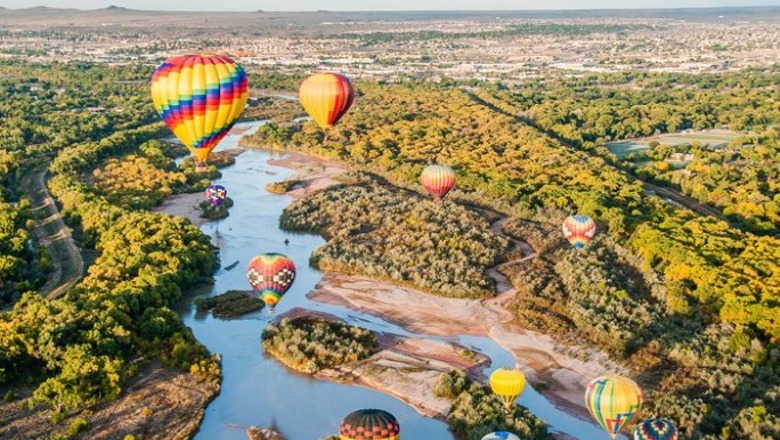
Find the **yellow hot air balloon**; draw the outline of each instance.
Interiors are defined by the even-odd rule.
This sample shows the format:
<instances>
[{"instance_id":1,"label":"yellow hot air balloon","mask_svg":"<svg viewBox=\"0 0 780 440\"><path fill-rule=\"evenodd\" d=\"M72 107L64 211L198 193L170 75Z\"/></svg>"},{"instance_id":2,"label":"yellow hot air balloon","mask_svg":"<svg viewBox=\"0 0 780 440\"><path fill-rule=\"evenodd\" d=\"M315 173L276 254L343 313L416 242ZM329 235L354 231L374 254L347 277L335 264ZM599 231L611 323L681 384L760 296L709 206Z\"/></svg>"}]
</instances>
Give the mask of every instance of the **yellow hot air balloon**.
<instances>
[{"instance_id":1,"label":"yellow hot air balloon","mask_svg":"<svg viewBox=\"0 0 780 440\"><path fill-rule=\"evenodd\" d=\"M516 369L502 369L495 370L490 376L489 383L492 391L503 400L504 406L508 413L517 398L523 391L527 381L523 373Z\"/></svg>"},{"instance_id":2,"label":"yellow hot air balloon","mask_svg":"<svg viewBox=\"0 0 780 440\"><path fill-rule=\"evenodd\" d=\"M248 84L246 74L242 67L229 57L212 55L188 55L171 57L158 67L152 77L151 92L155 108L160 116L176 136L194 155L200 167L204 164L211 151L229 131L245 108L248 98Z\"/></svg>"},{"instance_id":3,"label":"yellow hot air balloon","mask_svg":"<svg viewBox=\"0 0 780 440\"><path fill-rule=\"evenodd\" d=\"M338 122L348 111L354 102L355 98L355 90L347 77L334 73L321 73L312 75L304 80L300 86L299 95L300 101L305 110L320 127L326 131Z\"/></svg>"},{"instance_id":4,"label":"yellow hot air balloon","mask_svg":"<svg viewBox=\"0 0 780 440\"><path fill-rule=\"evenodd\" d=\"M586 390L585 402L592 416L599 424L613 439L629 424L631 420L641 408L643 401L643 394L641 388L631 379L620 376L602 376L591 381Z\"/></svg>"}]
</instances>

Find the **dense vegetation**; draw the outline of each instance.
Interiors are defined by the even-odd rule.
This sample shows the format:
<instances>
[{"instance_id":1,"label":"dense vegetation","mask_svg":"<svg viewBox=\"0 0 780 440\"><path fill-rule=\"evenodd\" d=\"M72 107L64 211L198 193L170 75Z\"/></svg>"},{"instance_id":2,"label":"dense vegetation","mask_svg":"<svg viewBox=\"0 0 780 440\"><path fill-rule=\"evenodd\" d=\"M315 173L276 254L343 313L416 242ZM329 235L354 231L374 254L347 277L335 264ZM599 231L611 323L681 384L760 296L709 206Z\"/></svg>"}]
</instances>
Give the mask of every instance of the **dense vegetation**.
<instances>
[{"instance_id":1,"label":"dense vegetation","mask_svg":"<svg viewBox=\"0 0 780 440\"><path fill-rule=\"evenodd\" d=\"M698 216L644 193L640 183L632 180L599 141L575 138L579 126L544 122L543 115L612 115L640 111L642 107L627 111L619 99L601 102L595 94L593 107L583 97L569 105L565 95L559 105L557 94L579 94L591 77L563 81L563 85L583 81L583 86L566 88L558 82L538 83L539 92L527 87L505 92L498 87L464 90L411 81L393 85L360 83L359 111L348 114L324 144L322 133L311 124L263 127L251 140L257 144L300 150L349 161L355 166L384 174L392 183L413 188L421 166L434 161L455 166L459 188L451 200L472 204L477 203L524 219L507 225L507 231L531 242L541 257L523 264L503 267L519 292L514 306L520 322L533 328L592 340L636 370L653 400L645 414L670 417L691 438L758 439L780 437L778 396L780 360L780 259L778 239L740 231L712 218ZM635 91L632 87L605 87L601 93L632 99L668 101L668 115L680 105L698 106L679 126L705 127L737 121L746 106L765 110L766 119L775 117L770 75L750 72L744 80L731 75L715 76L615 74L618 79L633 75L649 84L658 83L652 90ZM599 224L601 238L585 251L577 253L555 238L563 218L574 211L593 216ZM327 198L327 191L312 196L313 217L327 211L334 219L346 208ZM363 188L333 188L339 194L354 194L350 207L371 204ZM423 237L406 234L383 245L389 247ZM776 183L769 180L762 188L772 200L777 196ZM357 262L372 255L365 249L362 255L349 255ZM364 220L350 227L358 231L370 224ZM766 154L753 162L771 164ZM532 110L519 105L534 98ZM353 214L338 225L361 218ZM618 125L613 118L604 128ZM361 245L357 239L345 249ZM609 136L640 134L616 132ZM754 87L732 85L741 81Z\"/></svg>"},{"instance_id":2,"label":"dense vegetation","mask_svg":"<svg viewBox=\"0 0 780 440\"><path fill-rule=\"evenodd\" d=\"M312 374L320 370L334 367L346 363L358 361L366 358L378 351L378 339L371 331L332 320L310 316L303 316L292 319L286 317L275 323L267 326L263 331L261 339L263 349L289 367L302 372Z\"/></svg>"},{"instance_id":3,"label":"dense vegetation","mask_svg":"<svg viewBox=\"0 0 780 440\"><path fill-rule=\"evenodd\" d=\"M119 80L139 79L147 74L145 67L129 66L122 69L112 69L81 63L30 64L16 61L0 60L0 277L0 307L15 302L24 292L34 290L43 284L42 274L47 268L47 256L44 250L28 245L32 224L28 201L20 198L22 192L19 188L23 175L34 163L52 155L69 144L89 139L97 139L119 129L138 126L154 120L147 103L142 101L139 87L118 83Z\"/></svg>"},{"instance_id":4,"label":"dense vegetation","mask_svg":"<svg viewBox=\"0 0 780 440\"><path fill-rule=\"evenodd\" d=\"M485 274L485 270L494 265L509 247L509 240L491 232L489 223L476 212L448 201L441 203L389 185L380 178L367 174L352 174L343 177L360 183L332 187L289 205L282 214L281 222L282 228L318 232L328 240L325 245L315 250L311 258L312 264L320 269L356 273L409 285L437 294L462 298L477 298L492 295L495 290L493 280Z\"/></svg>"},{"instance_id":5,"label":"dense vegetation","mask_svg":"<svg viewBox=\"0 0 780 440\"><path fill-rule=\"evenodd\" d=\"M34 386L30 405L41 403L52 409L52 421L59 421L63 415L118 396L128 376L134 375L143 359L161 359L164 366L184 368L207 380L219 381L219 364L195 339L170 307L186 288L209 281L215 265L215 255L207 237L185 220L140 210L157 201L167 185L181 185L182 175L171 170L163 158L169 149L154 140L160 133L160 124L141 125L156 118L149 103L147 85L123 82L149 76L148 67L106 68L89 64L53 64L49 66L0 64L0 83L7 93L0 94L0 128L3 132L0 156L13 158L4 164L2 179L16 196L18 179L34 163L51 159L49 190L62 206L63 216L82 233L83 245L93 247L97 257L82 281L61 299L46 299L33 292L24 293L12 310L0 314L0 385L4 390L24 384ZM119 187L132 193L131 202L116 198L113 192ZM128 167L133 173L120 172L120 167ZM152 179L153 185L140 183L145 179ZM87 426L72 428L81 432Z\"/></svg>"},{"instance_id":6,"label":"dense vegetation","mask_svg":"<svg viewBox=\"0 0 780 440\"><path fill-rule=\"evenodd\" d=\"M546 424L540 419L532 414L524 407L517 405L513 407L511 416L507 416L501 399L495 395L487 388L471 380L462 371L454 370L447 373L442 373L439 377L433 391L436 396L451 399L454 405L446 418L451 430L459 440L479 440L488 433L495 431L508 431L518 435L521 439L536 440L550 440L554 438L548 432Z\"/></svg>"},{"instance_id":7,"label":"dense vegetation","mask_svg":"<svg viewBox=\"0 0 780 440\"><path fill-rule=\"evenodd\" d=\"M260 310L264 307L265 303L256 295L250 294L244 291L238 291L232 290L213 297L199 297L195 298L194 303L199 311L211 311L215 317L222 318L226 318L237 317L252 312Z\"/></svg>"},{"instance_id":8,"label":"dense vegetation","mask_svg":"<svg viewBox=\"0 0 780 440\"><path fill-rule=\"evenodd\" d=\"M640 169L639 174L680 189L698 200L721 208L725 214L751 231L767 234L776 234L780 226L779 171L776 165L780 152L776 128L767 128L780 122L780 76L775 69L716 75L651 74L638 72L591 74L578 78L531 80L510 90L483 90L476 93L477 97L510 115L519 115L563 141L603 156L614 162L615 158L603 144L610 140L639 137L688 129L718 128L725 126L744 134L727 148L715 149L700 146L676 148L660 145L647 154L628 159L641 163L651 161ZM682 170L675 170L663 162L676 153L693 153L696 159Z\"/></svg>"}]
</instances>

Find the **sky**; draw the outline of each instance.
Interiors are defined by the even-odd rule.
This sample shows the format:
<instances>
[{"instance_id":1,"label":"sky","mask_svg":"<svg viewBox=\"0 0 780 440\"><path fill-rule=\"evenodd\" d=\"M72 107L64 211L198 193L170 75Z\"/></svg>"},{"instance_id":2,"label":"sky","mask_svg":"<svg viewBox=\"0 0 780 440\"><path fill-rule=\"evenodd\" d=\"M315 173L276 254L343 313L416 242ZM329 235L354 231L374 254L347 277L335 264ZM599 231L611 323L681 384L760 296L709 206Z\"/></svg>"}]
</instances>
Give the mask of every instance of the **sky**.
<instances>
[{"instance_id":1,"label":"sky","mask_svg":"<svg viewBox=\"0 0 780 440\"><path fill-rule=\"evenodd\" d=\"M113 5L135 9L154 10L209 10L232 11L255 11L259 9L266 11L361 10L502 10L565 9L644 8L707 7L738 6L780 6L780 0L542 0L395 0L391 2L380 2L365 0L171 0L0 0L0 6L11 8L24 8L36 6L63 7L85 9L94 9L107 7Z\"/></svg>"}]
</instances>

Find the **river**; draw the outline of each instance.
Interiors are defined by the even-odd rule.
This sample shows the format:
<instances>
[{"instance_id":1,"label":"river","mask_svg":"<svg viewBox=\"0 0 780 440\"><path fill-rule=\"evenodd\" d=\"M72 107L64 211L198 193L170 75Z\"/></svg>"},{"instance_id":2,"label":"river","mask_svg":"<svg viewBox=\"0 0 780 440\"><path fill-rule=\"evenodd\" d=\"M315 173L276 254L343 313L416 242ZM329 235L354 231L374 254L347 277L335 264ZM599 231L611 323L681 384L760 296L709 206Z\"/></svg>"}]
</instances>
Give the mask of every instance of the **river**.
<instances>
[{"instance_id":1,"label":"river","mask_svg":"<svg viewBox=\"0 0 780 440\"><path fill-rule=\"evenodd\" d=\"M274 425L291 440L313 440L337 433L341 419L355 409L374 407L388 410L398 418L404 439L449 440L453 438L445 423L419 415L414 409L397 399L365 388L316 380L288 369L261 351L260 338L263 328L275 317L266 310L250 314L238 319L224 320L197 313L192 303L194 297L217 295L231 289L249 290L244 267L258 253L280 252L294 260L298 269L295 283L276 308L278 315L294 307L300 307L332 314L365 328L413 337L417 336L374 316L362 314L343 307L322 304L309 300L305 296L321 278L321 273L308 265L309 255L325 241L317 235L292 233L281 230L278 225L281 212L292 200L289 196L270 194L264 189L267 183L282 180L292 175L293 170L269 165L266 161L284 154L249 149L238 157L235 164L222 170L223 177L213 182L224 185L235 203L227 218L203 224L201 230L212 237L212 243L219 247L222 268L238 261L238 265L229 271L221 269L216 273L214 285L190 292L177 303L177 310L196 338L212 352L222 356L223 379L221 393L208 407L195 440L246 440L246 427ZM563 412L528 385L518 402L546 421L554 432L561 432L580 439L607 439L607 435L594 424ZM489 338L468 336L448 340L461 343L490 357L494 366L515 366L512 355ZM221 143L219 149L235 148L241 135L229 135ZM263 122L237 124L252 133Z\"/></svg>"}]
</instances>

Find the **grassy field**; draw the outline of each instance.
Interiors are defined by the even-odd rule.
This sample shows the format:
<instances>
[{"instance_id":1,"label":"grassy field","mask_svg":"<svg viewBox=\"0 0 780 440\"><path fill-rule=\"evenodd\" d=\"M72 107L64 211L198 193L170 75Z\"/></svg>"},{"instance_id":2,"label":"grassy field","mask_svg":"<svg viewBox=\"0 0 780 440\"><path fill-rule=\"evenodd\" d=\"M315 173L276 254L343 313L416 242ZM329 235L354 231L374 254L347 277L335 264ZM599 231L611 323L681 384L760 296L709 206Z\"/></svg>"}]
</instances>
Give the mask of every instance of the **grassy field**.
<instances>
[{"instance_id":1,"label":"grassy field","mask_svg":"<svg viewBox=\"0 0 780 440\"><path fill-rule=\"evenodd\" d=\"M707 144L714 148L720 148L725 146L733 140L739 137L739 133L726 130L710 130L710 131L687 133L675 133L636 139L628 140L622 140L606 143L607 148L621 160L631 153L643 151L648 149L651 142L656 141L663 145L668 145L672 146L688 144L697 142L703 145Z\"/></svg>"}]
</instances>

